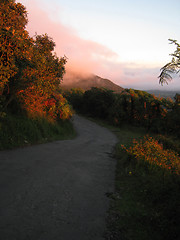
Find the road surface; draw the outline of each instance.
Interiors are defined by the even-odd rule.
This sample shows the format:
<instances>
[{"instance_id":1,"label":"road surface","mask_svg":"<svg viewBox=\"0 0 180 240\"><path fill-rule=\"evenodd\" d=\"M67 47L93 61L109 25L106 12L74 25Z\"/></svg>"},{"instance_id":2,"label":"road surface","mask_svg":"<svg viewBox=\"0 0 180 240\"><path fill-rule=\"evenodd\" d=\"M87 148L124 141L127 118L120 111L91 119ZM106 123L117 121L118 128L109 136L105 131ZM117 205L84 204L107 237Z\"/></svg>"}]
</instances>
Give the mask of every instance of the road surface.
<instances>
[{"instance_id":1,"label":"road surface","mask_svg":"<svg viewBox=\"0 0 180 240\"><path fill-rule=\"evenodd\" d=\"M74 116L73 122L78 134L77 138L70 140L60 141L0 152L0 240L98 240L102 240L105 227L105 220L108 208L109 201L105 193L112 192L114 188L115 162L111 155L113 148L117 141L116 137L108 130L90 121L78 116Z\"/></svg>"}]
</instances>

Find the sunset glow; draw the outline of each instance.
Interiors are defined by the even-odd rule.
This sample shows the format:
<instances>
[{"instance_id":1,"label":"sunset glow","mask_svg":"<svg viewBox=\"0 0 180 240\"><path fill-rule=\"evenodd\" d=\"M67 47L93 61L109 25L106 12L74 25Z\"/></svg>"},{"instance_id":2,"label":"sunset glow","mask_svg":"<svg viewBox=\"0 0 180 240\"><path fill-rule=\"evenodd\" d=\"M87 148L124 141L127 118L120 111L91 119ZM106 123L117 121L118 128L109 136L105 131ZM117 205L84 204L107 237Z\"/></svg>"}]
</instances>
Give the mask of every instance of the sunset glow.
<instances>
[{"instance_id":1,"label":"sunset glow","mask_svg":"<svg viewBox=\"0 0 180 240\"><path fill-rule=\"evenodd\" d=\"M124 87L129 87L141 89L156 88L162 88L158 83L158 77L160 70L171 58L169 54L174 52L174 46L170 45L168 41L169 38L175 39L179 41L180 37L179 28L180 23L179 11L180 3L178 0L166 1L159 1L131 0L123 1L119 0L107 1L96 0L90 1L85 1L79 0L75 1L69 0L65 1L57 0L18 0L27 7L29 21L28 28L30 35L47 33L56 43L56 52L59 57L65 55L68 57L67 70L85 73L93 73L105 78L109 78L114 82ZM180 79L175 79L170 85L162 87L164 89L180 89Z\"/></svg>"}]
</instances>

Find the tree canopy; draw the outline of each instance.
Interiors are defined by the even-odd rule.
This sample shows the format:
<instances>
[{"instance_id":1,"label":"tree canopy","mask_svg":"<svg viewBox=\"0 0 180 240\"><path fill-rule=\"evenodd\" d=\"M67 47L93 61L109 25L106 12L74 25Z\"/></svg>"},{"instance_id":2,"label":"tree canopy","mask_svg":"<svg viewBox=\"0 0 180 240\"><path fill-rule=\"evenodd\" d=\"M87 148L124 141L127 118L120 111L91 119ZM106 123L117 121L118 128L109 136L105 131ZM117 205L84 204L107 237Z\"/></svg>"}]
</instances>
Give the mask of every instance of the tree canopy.
<instances>
[{"instance_id":1,"label":"tree canopy","mask_svg":"<svg viewBox=\"0 0 180 240\"><path fill-rule=\"evenodd\" d=\"M67 103L63 97L59 92L59 86L65 72L66 57L58 58L54 52L55 42L47 34L39 35L36 34L33 38L29 36L26 26L28 22L27 13L26 9L21 3L17 3L13 0L6 1L1 1L0 10L0 69L0 97L4 99L4 109L13 101L20 103L22 109L23 109L27 112L29 116L34 117L40 115L44 117L47 116L51 118L61 117L66 115L61 112L62 108L68 112Z\"/></svg>"}]
</instances>

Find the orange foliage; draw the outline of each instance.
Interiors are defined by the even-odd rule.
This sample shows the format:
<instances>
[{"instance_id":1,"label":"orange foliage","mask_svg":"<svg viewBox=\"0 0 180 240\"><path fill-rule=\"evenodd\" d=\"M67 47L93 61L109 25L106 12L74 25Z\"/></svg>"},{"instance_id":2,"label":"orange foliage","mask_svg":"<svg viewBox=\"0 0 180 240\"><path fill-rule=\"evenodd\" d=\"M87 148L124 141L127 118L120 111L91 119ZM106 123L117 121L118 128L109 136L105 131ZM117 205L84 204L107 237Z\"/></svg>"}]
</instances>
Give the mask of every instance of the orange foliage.
<instances>
[{"instance_id":1,"label":"orange foliage","mask_svg":"<svg viewBox=\"0 0 180 240\"><path fill-rule=\"evenodd\" d=\"M17 61L21 60L23 61L28 59L30 55L29 51L29 47L32 41L28 33L25 29L27 22L27 13L24 6L19 3L14 3L14 1L5 1L0 4L0 50L0 64L1 62L0 69L0 94L2 94L4 89L8 84L10 79L16 75L18 71Z\"/></svg>"},{"instance_id":2,"label":"orange foliage","mask_svg":"<svg viewBox=\"0 0 180 240\"><path fill-rule=\"evenodd\" d=\"M12 0L8 1L3 1L0 5L0 48L1 46L0 55L0 95L5 95L5 106L7 107L10 101L18 99L22 107L27 113L28 116L33 118L38 117L44 117L51 121L54 121L58 119L65 119L70 117L72 113L66 99L61 94L57 93L65 70L66 57L58 58L54 53L55 42L46 34L42 35L37 35L33 38L31 38L25 28L28 21L26 9L23 5Z\"/></svg>"},{"instance_id":3,"label":"orange foliage","mask_svg":"<svg viewBox=\"0 0 180 240\"><path fill-rule=\"evenodd\" d=\"M32 118L43 117L47 119L52 122L57 120L60 119L68 119L72 116L72 112L69 105L66 100L62 95L58 93L50 96L46 93L42 92L44 91L40 89L38 89L32 85L28 88L24 90L19 91L18 93L18 97L21 103L22 107L26 112L28 116L28 117Z\"/></svg>"},{"instance_id":4,"label":"orange foliage","mask_svg":"<svg viewBox=\"0 0 180 240\"><path fill-rule=\"evenodd\" d=\"M45 102L47 98L47 97L41 90L37 90L34 86L31 86L26 89L18 92L18 97L22 105L23 109L25 109L29 117L35 118L36 117L46 117Z\"/></svg>"},{"instance_id":5,"label":"orange foliage","mask_svg":"<svg viewBox=\"0 0 180 240\"><path fill-rule=\"evenodd\" d=\"M137 141L138 140L133 140L133 146L128 149L126 147L122 146L126 151L129 155L134 157L139 161L144 161L149 163L153 166L158 166L162 168L167 169L169 172L174 173L180 175L180 158L178 154L172 150L163 149L163 145L158 143L158 141L149 136L145 136L143 140Z\"/></svg>"}]
</instances>

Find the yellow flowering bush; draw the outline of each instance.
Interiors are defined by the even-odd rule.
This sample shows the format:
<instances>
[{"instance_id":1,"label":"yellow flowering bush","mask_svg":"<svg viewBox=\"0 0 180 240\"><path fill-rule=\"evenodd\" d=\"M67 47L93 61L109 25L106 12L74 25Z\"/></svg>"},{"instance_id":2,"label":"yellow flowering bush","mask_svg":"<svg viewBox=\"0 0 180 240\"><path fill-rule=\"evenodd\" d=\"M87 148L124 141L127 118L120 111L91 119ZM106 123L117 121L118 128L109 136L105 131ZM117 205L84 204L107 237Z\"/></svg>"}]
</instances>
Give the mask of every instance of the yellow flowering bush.
<instances>
[{"instance_id":1,"label":"yellow flowering bush","mask_svg":"<svg viewBox=\"0 0 180 240\"><path fill-rule=\"evenodd\" d=\"M143 140L133 140L133 144L131 147L127 148L126 147L122 145L123 149L131 156L135 157L138 161L143 161L147 162L151 165L154 166L158 166L164 169L166 169L170 172L175 174L180 175L180 157L175 151L167 149L163 149L163 145L161 144L156 140L151 137L147 136L145 136Z\"/></svg>"}]
</instances>

